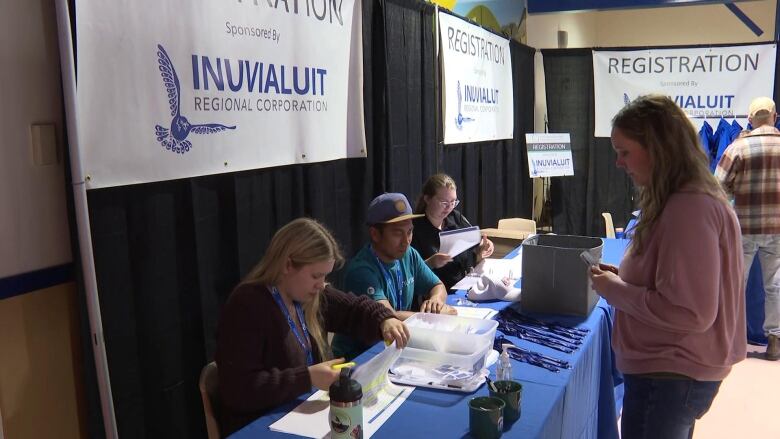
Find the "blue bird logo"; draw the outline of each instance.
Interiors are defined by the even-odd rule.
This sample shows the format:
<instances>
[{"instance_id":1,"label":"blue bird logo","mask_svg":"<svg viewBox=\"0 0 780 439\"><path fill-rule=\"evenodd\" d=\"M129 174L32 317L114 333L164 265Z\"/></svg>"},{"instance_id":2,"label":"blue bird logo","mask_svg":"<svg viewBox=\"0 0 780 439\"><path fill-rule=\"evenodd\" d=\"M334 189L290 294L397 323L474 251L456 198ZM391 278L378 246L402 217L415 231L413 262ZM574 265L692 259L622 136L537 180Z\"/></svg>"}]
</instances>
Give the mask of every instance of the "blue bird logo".
<instances>
[{"instance_id":1,"label":"blue bird logo","mask_svg":"<svg viewBox=\"0 0 780 439\"><path fill-rule=\"evenodd\" d=\"M198 124L192 124L180 112L180 83L172 62L164 48L158 44L157 54L160 73L166 89L170 111L171 121L169 129L155 124L155 133L157 140L167 150L182 154L187 152L192 148L192 144L187 138L190 133L199 134L210 134L237 128L233 126L228 126L216 123Z\"/></svg>"},{"instance_id":2,"label":"blue bird logo","mask_svg":"<svg viewBox=\"0 0 780 439\"><path fill-rule=\"evenodd\" d=\"M462 101L462 94L461 90L460 81L457 81L458 112L455 122L458 129L462 129L464 122L474 121L476 119L469 117L463 116L461 109Z\"/></svg>"}]
</instances>

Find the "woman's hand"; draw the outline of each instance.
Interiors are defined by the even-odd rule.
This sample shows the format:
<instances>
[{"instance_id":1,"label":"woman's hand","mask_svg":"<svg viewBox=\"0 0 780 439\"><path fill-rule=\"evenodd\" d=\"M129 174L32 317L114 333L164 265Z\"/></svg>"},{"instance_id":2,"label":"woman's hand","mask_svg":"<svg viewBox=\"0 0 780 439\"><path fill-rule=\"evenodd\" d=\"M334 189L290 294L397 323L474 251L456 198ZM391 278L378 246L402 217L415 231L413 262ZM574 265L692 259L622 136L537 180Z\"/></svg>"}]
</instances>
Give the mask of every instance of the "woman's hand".
<instances>
[{"instance_id":1,"label":"woman's hand","mask_svg":"<svg viewBox=\"0 0 780 439\"><path fill-rule=\"evenodd\" d=\"M480 253L482 259L490 257L494 251L494 246L493 242L488 239L486 235L482 235L482 240L479 247Z\"/></svg>"},{"instance_id":2,"label":"woman's hand","mask_svg":"<svg viewBox=\"0 0 780 439\"><path fill-rule=\"evenodd\" d=\"M452 261L452 257L447 254L443 253L436 253L430 257L425 261L428 266L433 269L437 269L443 266Z\"/></svg>"},{"instance_id":3,"label":"woman's hand","mask_svg":"<svg viewBox=\"0 0 780 439\"><path fill-rule=\"evenodd\" d=\"M382 336L385 341L389 343L395 342L397 348L404 348L406 345L410 337L410 333L407 327L403 322L396 318L389 318L382 322L381 327Z\"/></svg>"},{"instance_id":4,"label":"woman's hand","mask_svg":"<svg viewBox=\"0 0 780 439\"><path fill-rule=\"evenodd\" d=\"M599 266L591 266L590 273L593 287L600 295L608 299L608 295L614 286L624 283L617 273L617 267L606 264L599 264Z\"/></svg>"},{"instance_id":5,"label":"woman's hand","mask_svg":"<svg viewBox=\"0 0 780 439\"><path fill-rule=\"evenodd\" d=\"M618 269L616 266L609 264L600 263L598 267L600 270L605 271L609 271L615 274L619 274Z\"/></svg>"},{"instance_id":6,"label":"woman's hand","mask_svg":"<svg viewBox=\"0 0 780 439\"><path fill-rule=\"evenodd\" d=\"M331 384L337 380L340 372L341 371L332 369L332 365L341 364L345 362L345 358L339 358L333 360L322 362L308 367L310 378L312 385L321 390L328 391Z\"/></svg>"}]
</instances>

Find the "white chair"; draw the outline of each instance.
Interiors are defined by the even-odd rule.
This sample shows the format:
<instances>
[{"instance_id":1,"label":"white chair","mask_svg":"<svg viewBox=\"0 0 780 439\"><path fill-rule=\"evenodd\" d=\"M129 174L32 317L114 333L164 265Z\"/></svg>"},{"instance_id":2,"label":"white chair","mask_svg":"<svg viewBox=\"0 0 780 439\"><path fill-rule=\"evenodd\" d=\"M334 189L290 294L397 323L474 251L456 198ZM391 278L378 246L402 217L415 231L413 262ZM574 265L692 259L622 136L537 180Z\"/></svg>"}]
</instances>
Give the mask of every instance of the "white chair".
<instances>
[{"instance_id":1,"label":"white chair","mask_svg":"<svg viewBox=\"0 0 780 439\"><path fill-rule=\"evenodd\" d=\"M500 219L498 223L498 229L515 230L526 232L533 234L537 233L536 232L536 222L533 220L521 218L507 218L503 219Z\"/></svg>"},{"instance_id":2,"label":"white chair","mask_svg":"<svg viewBox=\"0 0 780 439\"><path fill-rule=\"evenodd\" d=\"M203 367L199 380L199 385L204 411L206 422L208 437L210 439L221 439L218 421L214 409L219 407L219 401L218 390L219 384L218 371L216 362L211 362Z\"/></svg>"},{"instance_id":3,"label":"white chair","mask_svg":"<svg viewBox=\"0 0 780 439\"><path fill-rule=\"evenodd\" d=\"M608 238L615 238L616 236L615 230L611 213L603 212L602 215L604 219L605 223L605 236Z\"/></svg>"}]
</instances>

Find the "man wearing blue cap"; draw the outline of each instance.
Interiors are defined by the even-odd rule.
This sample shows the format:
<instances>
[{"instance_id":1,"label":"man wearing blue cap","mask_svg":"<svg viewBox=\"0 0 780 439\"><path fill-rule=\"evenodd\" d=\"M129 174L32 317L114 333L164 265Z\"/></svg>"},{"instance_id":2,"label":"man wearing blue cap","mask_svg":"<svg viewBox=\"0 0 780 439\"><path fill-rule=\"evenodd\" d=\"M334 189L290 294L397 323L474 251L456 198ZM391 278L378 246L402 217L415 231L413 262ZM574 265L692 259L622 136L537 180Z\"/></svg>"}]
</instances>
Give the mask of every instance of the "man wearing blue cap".
<instances>
[{"instance_id":1,"label":"man wearing blue cap","mask_svg":"<svg viewBox=\"0 0 780 439\"><path fill-rule=\"evenodd\" d=\"M386 193L377 197L370 203L367 214L367 220L371 242L363 248L350 260L345 269L343 289L358 295L365 294L394 311L398 319L404 320L414 313L416 299L420 300L419 311L434 313L456 314L454 309L446 304L447 292L443 284L427 265L417 251L410 246L413 228L412 219L424 215L412 213L411 205L402 193ZM353 358L368 347L359 344L355 339L338 333L333 341L333 350L335 355Z\"/></svg>"}]
</instances>

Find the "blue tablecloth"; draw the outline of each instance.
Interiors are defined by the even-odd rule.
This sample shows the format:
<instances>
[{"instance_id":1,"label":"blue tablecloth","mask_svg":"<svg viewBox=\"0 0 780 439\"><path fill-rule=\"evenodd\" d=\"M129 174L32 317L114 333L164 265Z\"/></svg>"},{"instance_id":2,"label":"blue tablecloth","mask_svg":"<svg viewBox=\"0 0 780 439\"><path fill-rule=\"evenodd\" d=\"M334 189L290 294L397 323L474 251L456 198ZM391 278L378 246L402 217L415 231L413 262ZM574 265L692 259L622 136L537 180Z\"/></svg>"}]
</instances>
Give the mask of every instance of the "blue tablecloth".
<instances>
[{"instance_id":1,"label":"blue tablecloth","mask_svg":"<svg viewBox=\"0 0 780 439\"><path fill-rule=\"evenodd\" d=\"M586 329L590 331L582 346L572 354L565 354L539 345L508 337L516 344L531 350L569 361L575 367L555 373L523 363L512 361L514 378L523 384L522 414L520 419L507 427L505 434L509 437L538 438L618 438L616 419L615 386L621 381L615 370L610 344L612 312L609 306L602 298L588 318L537 316ZM489 394L485 385L472 394L417 388L373 437L378 438L411 438L468 437L468 402L471 398ZM307 398L308 394L265 415L231 436L236 439L290 436L269 431L269 426ZM625 248L625 241L606 239L602 260L615 264L619 263ZM378 343L355 360L359 363L365 362L383 349L383 343ZM499 301L479 304L497 310L506 307L507 303ZM452 303L464 294L459 292L448 299Z\"/></svg>"}]
</instances>

